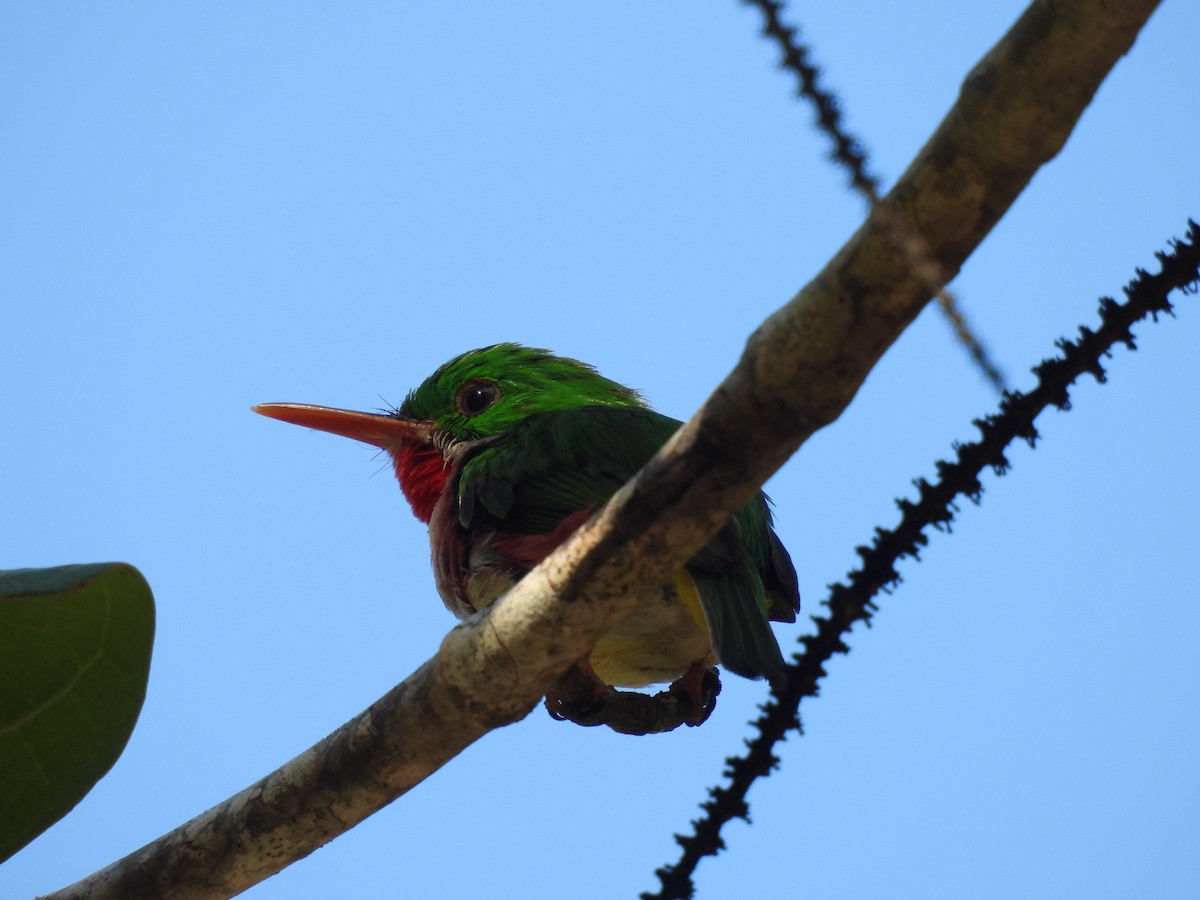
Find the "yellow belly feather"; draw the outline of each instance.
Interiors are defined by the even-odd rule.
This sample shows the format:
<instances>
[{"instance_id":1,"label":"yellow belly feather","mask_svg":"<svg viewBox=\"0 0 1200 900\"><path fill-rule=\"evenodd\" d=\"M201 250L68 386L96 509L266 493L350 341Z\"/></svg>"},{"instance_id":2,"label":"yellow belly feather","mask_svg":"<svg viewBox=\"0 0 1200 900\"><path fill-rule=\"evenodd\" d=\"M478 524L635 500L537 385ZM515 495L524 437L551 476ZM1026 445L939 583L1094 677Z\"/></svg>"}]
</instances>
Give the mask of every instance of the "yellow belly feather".
<instances>
[{"instance_id":1,"label":"yellow belly feather","mask_svg":"<svg viewBox=\"0 0 1200 900\"><path fill-rule=\"evenodd\" d=\"M590 662L597 676L607 684L617 687L641 687L658 682L672 682L680 677L695 663L715 664L708 628L694 581L686 570L680 570L674 577L672 586L648 592L633 612L600 638L590 656ZM467 579L467 591L477 609L487 606L512 585L492 570L476 568Z\"/></svg>"}]
</instances>

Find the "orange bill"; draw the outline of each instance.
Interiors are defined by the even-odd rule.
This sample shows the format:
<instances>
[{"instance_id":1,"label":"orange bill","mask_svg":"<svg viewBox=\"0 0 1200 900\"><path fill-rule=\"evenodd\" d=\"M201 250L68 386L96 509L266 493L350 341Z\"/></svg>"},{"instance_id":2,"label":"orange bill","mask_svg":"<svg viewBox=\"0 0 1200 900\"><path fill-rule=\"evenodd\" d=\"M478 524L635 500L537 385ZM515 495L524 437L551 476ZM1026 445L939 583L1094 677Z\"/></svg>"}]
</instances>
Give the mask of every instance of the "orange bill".
<instances>
[{"instance_id":1,"label":"orange bill","mask_svg":"<svg viewBox=\"0 0 1200 900\"><path fill-rule=\"evenodd\" d=\"M430 442L435 426L430 422L409 419L392 414L377 414L295 403L266 403L252 407L252 411L268 417L354 439L386 450L406 441Z\"/></svg>"}]
</instances>

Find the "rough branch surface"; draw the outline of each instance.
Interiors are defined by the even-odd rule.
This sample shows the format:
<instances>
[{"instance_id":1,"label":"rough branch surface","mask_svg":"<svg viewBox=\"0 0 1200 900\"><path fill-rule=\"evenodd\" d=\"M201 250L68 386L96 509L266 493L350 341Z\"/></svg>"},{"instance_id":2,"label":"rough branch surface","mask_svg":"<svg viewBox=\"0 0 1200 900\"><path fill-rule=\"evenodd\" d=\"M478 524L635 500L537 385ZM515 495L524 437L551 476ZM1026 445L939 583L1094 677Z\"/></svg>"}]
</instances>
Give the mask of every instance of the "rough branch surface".
<instances>
[{"instance_id":1,"label":"rough branch surface","mask_svg":"<svg viewBox=\"0 0 1200 900\"><path fill-rule=\"evenodd\" d=\"M952 277L1040 167L1057 153L1108 71L1127 50L1156 4L1150 0L1037 0L965 80L959 100L889 195L820 274L753 334L736 369L655 459L594 518L487 613L465 621L446 636L437 655L358 717L263 780L145 847L53 896L57 898L226 897L244 890L311 852L404 793L488 731L521 719L614 620L628 611L629 586L666 577L701 546L811 434L840 415L880 356L924 306L933 291ZM932 270L912 273L905 243L918 241Z\"/></svg>"}]
</instances>

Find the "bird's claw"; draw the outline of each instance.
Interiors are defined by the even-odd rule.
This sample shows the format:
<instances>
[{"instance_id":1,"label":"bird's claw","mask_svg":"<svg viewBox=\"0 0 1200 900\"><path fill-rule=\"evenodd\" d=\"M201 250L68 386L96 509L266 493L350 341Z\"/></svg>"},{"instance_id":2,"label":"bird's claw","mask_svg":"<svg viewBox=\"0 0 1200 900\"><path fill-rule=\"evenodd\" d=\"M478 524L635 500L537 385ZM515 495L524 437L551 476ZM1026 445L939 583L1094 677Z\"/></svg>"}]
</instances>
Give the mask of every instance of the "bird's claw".
<instances>
[{"instance_id":1,"label":"bird's claw","mask_svg":"<svg viewBox=\"0 0 1200 900\"><path fill-rule=\"evenodd\" d=\"M683 696L691 706L691 713L684 723L692 727L702 725L715 709L717 697L721 687L717 669L708 665L701 660L692 664L686 673L670 685L669 691Z\"/></svg>"},{"instance_id":2,"label":"bird's claw","mask_svg":"<svg viewBox=\"0 0 1200 900\"><path fill-rule=\"evenodd\" d=\"M546 696L544 704L549 714L557 720L569 720L581 724L601 724L601 720L589 722L602 711L609 697L616 693L614 688L604 683L593 671L589 661L585 658L572 668L558 683L553 691Z\"/></svg>"}]
</instances>

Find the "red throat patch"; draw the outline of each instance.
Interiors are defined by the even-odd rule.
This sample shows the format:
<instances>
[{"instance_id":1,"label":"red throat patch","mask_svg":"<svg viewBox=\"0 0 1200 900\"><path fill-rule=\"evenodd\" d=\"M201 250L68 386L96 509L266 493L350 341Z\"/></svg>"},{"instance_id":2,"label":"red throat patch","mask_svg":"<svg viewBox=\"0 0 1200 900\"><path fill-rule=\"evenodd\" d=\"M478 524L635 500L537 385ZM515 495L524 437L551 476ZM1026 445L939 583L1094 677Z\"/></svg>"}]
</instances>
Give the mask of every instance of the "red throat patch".
<instances>
[{"instance_id":1,"label":"red throat patch","mask_svg":"<svg viewBox=\"0 0 1200 900\"><path fill-rule=\"evenodd\" d=\"M394 470L404 494L417 518L426 524L430 521L434 508L446 482L446 467L441 454L435 447L429 444L406 441L391 452Z\"/></svg>"}]
</instances>

